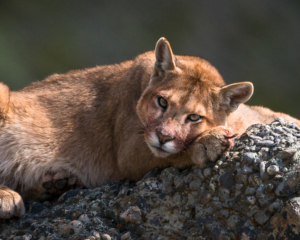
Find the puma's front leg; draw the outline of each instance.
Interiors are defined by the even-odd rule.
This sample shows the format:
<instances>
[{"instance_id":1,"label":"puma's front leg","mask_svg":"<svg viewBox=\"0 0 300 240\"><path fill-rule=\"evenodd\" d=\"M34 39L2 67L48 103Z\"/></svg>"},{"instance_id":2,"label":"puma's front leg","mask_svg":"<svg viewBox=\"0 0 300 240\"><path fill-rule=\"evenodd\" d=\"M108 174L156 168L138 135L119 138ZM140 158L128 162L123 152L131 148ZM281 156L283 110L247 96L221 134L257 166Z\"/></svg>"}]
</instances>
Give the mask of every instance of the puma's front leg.
<instances>
[{"instance_id":1,"label":"puma's front leg","mask_svg":"<svg viewBox=\"0 0 300 240\"><path fill-rule=\"evenodd\" d=\"M238 134L233 134L232 130L222 126L220 126L215 128L210 131L203 133L189 148L188 152L191 157L192 161L196 164L202 167L206 165L208 161L215 161L223 155L233 144L233 138Z\"/></svg>"},{"instance_id":2,"label":"puma's front leg","mask_svg":"<svg viewBox=\"0 0 300 240\"><path fill-rule=\"evenodd\" d=\"M57 172L50 172L45 175L42 180L40 184L41 192L45 192L49 194L59 194L59 195L65 192L70 189L75 188L80 188L83 186L82 185L74 174L71 173L67 170L61 170Z\"/></svg>"},{"instance_id":3,"label":"puma's front leg","mask_svg":"<svg viewBox=\"0 0 300 240\"><path fill-rule=\"evenodd\" d=\"M38 201L44 201L54 196L58 196L71 189L77 188L81 188L83 186L82 185L76 176L68 171L68 170L61 169L61 170L55 172L51 171L47 172L44 176L41 177L40 181L37 182L35 186L23 192L22 193L22 197L23 195L24 199L28 199Z\"/></svg>"},{"instance_id":4,"label":"puma's front leg","mask_svg":"<svg viewBox=\"0 0 300 240\"><path fill-rule=\"evenodd\" d=\"M0 186L0 219L7 219L11 218L15 216L20 217L25 213L25 209L23 201L21 196L16 192L5 186L1 185Z\"/></svg>"}]
</instances>

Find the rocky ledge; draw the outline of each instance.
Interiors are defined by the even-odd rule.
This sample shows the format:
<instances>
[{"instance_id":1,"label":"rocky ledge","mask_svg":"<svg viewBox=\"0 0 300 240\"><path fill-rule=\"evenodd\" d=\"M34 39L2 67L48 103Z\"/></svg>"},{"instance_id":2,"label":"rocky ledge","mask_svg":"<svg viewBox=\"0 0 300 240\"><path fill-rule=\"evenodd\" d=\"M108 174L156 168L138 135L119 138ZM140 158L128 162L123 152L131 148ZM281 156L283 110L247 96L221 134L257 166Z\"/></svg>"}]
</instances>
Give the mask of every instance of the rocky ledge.
<instances>
[{"instance_id":1,"label":"rocky ledge","mask_svg":"<svg viewBox=\"0 0 300 240\"><path fill-rule=\"evenodd\" d=\"M188 169L180 170L173 168L157 169L147 174L143 179L136 183L127 181L121 181L94 189L82 189L71 190L62 195L55 204L48 202L31 204L25 216L20 219L15 219L1 222L0 229L0 239L37 239L41 240L46 239L148 239L241 239L245 240L256 239L262 240L289 239L300 239L300 129L295 124L280 118L269 125L258 124L250 126L240 138L236 139L236 143L232 149L218 161L202 169L195 166Z\"/></svg>"}]
</instances>

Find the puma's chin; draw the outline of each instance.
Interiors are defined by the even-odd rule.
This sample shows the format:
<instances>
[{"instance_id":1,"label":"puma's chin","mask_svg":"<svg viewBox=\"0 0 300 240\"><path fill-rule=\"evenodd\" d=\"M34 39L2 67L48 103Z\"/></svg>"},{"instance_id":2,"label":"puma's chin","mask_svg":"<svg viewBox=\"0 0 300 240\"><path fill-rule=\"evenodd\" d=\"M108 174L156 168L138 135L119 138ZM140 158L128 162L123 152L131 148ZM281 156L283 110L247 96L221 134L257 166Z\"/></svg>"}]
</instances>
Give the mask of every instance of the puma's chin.
<instances>
[{"instance_id":1,"label":"puma's chin","mask_svg":"<svg viewBox=\"0 0 300 240\"><path fill-rule=\"evenodd\" d=\"M172 154L173 153L170 153L166 151L159 147L155 147L150 145L150 144L147 143L150 149L155 156L158 157L164 158Z\"/></svg>"}]
</instances>

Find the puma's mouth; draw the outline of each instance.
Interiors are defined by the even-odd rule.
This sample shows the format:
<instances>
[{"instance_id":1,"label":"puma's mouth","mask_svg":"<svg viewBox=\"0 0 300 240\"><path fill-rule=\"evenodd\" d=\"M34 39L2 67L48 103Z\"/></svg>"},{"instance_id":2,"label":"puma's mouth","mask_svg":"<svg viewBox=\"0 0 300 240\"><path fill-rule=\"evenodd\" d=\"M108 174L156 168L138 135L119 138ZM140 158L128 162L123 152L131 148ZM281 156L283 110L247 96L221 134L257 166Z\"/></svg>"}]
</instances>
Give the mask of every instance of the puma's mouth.
<instances>
[{"instance_id":1,"label":"puma's mouth","mask_svg":"<svg viewBox=\"0 0 300 240\"><path fill-rule=\"evenodd\" d=\"M148 144L149 147L153 154L157 157L165 158L166 157L170 155L171 153L168 152L163 149L163 148L155 146Z\"/></svg>"},{"instance_id":2,"label":"puma's mouth","mask_svg":"<svg viewBox=\"0 0 300 240\"><path fill-rule=\"evenodd\" d=\"M145 139L148 146L152 152L156 157L160 157L164 158L172 154L175 154L179 152L174 142L172 141L170 141L162 145L161 145L157 136L156 133L153 132L146 135Z\"/></svg>"},{"instance_id":3,"label":"puma's mouth","mask_svg":"<svg viewBox=\"0 0 300 240\"><path fill-rule=\"evenodd\" d=\"M155 146L151 146L154 148L158 150L163 152L168 153L168 152L163 149L163 148Z\"/></svg>"}]
</instances>

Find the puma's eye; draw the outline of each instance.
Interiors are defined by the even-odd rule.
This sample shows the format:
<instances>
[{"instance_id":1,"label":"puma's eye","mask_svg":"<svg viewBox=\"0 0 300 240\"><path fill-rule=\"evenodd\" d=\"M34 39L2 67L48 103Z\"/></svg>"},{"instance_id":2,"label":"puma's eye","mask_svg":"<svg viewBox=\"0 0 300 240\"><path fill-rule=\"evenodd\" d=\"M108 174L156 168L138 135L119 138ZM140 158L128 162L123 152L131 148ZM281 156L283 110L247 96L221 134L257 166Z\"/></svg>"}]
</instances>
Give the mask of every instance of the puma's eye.
<instances>
[{"instance_id":1,"label":"puma's eye","mask_svg":"<svg viewBox=\"0 0 300 240\"><path fill-rule=\"evenodd\" d=\"M158 103L161 108L166 109L168 105L168 102L162 97L158 97Z\"/></svg>"},{"instance_id":2,"label":"puma's eye","mask_svg":"<svg viewBox=\"0 0 300 240\"><path fill-rule=\"evenodd\" d=\"M190 115L186 118L190 121L194 122L199 121L202 117L196 114L192 114Z\"/></svg>"}]
</instances>

